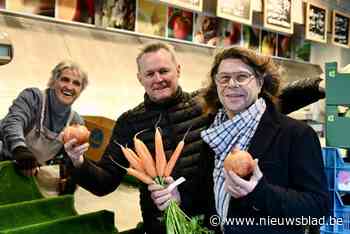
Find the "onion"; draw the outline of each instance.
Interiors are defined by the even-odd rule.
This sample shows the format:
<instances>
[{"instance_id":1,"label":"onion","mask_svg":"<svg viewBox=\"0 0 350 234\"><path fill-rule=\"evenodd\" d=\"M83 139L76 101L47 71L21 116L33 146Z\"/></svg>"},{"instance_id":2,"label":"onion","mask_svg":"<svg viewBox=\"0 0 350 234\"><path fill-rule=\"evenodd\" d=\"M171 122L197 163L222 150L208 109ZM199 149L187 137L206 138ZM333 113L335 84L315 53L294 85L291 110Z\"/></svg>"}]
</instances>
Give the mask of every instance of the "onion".
<instances>
[{"instance_id":1,"label":"onion","mask_svg":"<svg viewBox=\"0 0 350 234\"><path fill-rule=\"evenodd\" d=\"M230 170L234 172L239 176L243 178L251 174L253 171L255 167L255 162L252 157L247 151L243 151L235 149L235 150L231 151L224 161L224 167L227 171L231 171Z\"/></svg>"},{"instance_id":2,"label":"onion","mask_svg":"<svg viewBox=\"0 0 350 234\"><path fill-rule=\"evenodd\" d=\"M90 131L83 125L75 124L70 126L69 126L64 129L63 138L64 144L74 138L78 140L77 141L76 144L80 145L85 143L89 141L90 133Z\"/></svg>"}]
</instances>

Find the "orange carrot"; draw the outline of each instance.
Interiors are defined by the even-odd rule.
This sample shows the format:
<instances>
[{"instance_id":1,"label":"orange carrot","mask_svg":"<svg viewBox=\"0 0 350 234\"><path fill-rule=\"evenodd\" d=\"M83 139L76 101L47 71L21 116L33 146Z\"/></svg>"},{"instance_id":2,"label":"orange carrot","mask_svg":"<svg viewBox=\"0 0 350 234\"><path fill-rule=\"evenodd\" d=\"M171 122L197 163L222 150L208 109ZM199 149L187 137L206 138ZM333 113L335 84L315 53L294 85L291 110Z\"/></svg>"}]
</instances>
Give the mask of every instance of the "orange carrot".
<instances>
[{"instance_id":1,"label":"orange carrot","mask_svg":"<svg viewBox=\"0 0 350 234\"><path fill-rule=\"evenodd\" d=\"M128 150L128 148L123 147L125 146L119 145L120 146L123 153L125 157L129 162L131 167L132 167L142 172L143 172L143 168L141 164L132 156Z\"/></svg>"},{"instance_id":2,"label":"orange carrot","mask_svg":"<svg viewBox=\"0 0 350 234\"><path fill-rule=\"evenodd\" d=\"M126 150L128 150L130 154L130 156L131 154L134 159L135 157L135 161L136 160L140 163L142 164L142 162L139 156L130 148L126 148Z\"/></svg>"},{"instance_id":3,"label":"orange carrot","mask_svg":"<svg viewBox=\"0 0 350 234\"><path fill-rule=\"evenodd\" d=\"M134 143L136 152L140 157L142 161L143 166L147 174L153 178L155 178L157 175L154 161L151 154L148 149L146 145L139 139L138 139L135 134L134 139Z\"/></svg>"},{"instance_id":4,"label":"orange carrot","mask_svg":"<svg viewBox=\"0 0 350 234\"><path fill-rule=\"evenodd\" d=\"M166 177L170 176L175 165L183 149L184 145L184 139L183 138L178 144L166 166L164 173L165 178Z\"/></svg>"},{"instance_id":5,"label":"orange carrot","mask_svg":"<svg viewBox=\"0 0 350 234\"><path fill-rule=\"evenodd\" d=\"M127 171L128 174L135 177L144 183L150 185L148 184L153 184L154 182L152 178L146 174L137 170L136 170L132 168L128 168Z\"/></svg>"},{"instance_id":6,"label":"orange carrot","mask_svg":"<svg viewBox=\"0 0 350 234\"><path fill-rule=\"evenodd\" d=\"M129 153L132 158L137 161L138 166L139 165L138 167L139 168L133 167L139 171L146 173L145 172L144 168L142 162L142 161L132 149L128 148L125 149L129 152Z\"/></svg>"},{"instance_id":7,"label":"orange carrot","mask_svg":"<svg viewBox=\"0 0 350 234\"><path fill-rule=\"evenodd\" d=\"M162 177L164 175L164 171L167 163L163 144L162 137L158 128L156 128L155 137L155 151L156 167L158 175L158 176Z\"/></svg>"},{"instance_id":8,"label":"orange carrot","mask_svg":"<svg viewBox=\"0 0 350 234\"><path fill-rule=\"evenodd\" d=\"M123 166L117 162L115 161L111 155L109 155L110 160L115 164L121 168L122 168L127 171L128 174L135 177L141 181L146 184L153 184L154 182L152 178L146 174L142 172L138 171L135 169L131 168L127 168Z\"/></svg>"}]
</instances>

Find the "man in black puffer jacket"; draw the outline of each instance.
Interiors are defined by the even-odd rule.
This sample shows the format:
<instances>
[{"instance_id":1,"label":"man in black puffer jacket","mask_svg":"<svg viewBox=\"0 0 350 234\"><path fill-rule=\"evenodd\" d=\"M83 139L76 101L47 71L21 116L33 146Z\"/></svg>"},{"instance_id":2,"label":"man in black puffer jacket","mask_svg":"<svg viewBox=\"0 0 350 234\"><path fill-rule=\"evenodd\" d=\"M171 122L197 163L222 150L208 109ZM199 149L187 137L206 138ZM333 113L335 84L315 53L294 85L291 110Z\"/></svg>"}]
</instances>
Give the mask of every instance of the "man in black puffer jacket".
<instances>
[{"instance_id":1,"label":"man in black puffer jacket","mask_svg":"<svg viewBox=\"0 0 350 234\"><path fill-rule=\"evenodd\" d=\"M107 147L100 161L96 163L83 157L83 152L79 147L74 147L74 140L65 144L65 149L73 163L72 176L80 186L97 195L102 196L113 192L119 185L126 172L111 161L110 157L127 168L129 164L124 157L118 144L134 148L133 138L136 133L146 129L148 131L141 132L138 136L147 146L152 154L154 150L154 128L158 120L161 121L157 124L161 129L167 160L178 143L184 136L187 130L190 129L185 141L185 146L171 176L176 179L182 176L186 178L186 182L177 188L181 196L180 206L187 215L198 215L198 207L193 207L193 199L201 195L194 188L195 181L198 177L198 170L200 157L199 153L202 143L200 133L208 123L208 118L204 115L201 107L195 97L198 92L190 94L183 91L177 82L180 76L180 66L171 47L163 43L153 43L145 47L137 57L138 71L138 79L145 89L144 101L135 108L124 113L117 120L113 130L113 134ZM161 213L154 204L146 185L142 184L140 188L140 200L145 232L149 234L166 233L164 228L160 221ZM318 81L314 82L315 96L320 94L318 90ZM293 109L293 105L298 106L290 102L291 106L287 109ZM294 100L288 96L285 100Z\"/></svg>"}]
</instances>

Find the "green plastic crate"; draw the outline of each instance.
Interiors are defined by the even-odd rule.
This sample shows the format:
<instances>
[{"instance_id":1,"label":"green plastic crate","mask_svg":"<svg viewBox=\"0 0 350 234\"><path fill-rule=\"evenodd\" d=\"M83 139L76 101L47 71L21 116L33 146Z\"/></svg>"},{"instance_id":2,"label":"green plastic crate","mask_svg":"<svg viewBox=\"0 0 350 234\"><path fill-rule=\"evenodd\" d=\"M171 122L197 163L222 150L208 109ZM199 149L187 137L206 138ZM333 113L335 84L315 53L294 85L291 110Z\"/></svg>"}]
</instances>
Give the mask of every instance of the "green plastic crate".
<instances>
[{"instance_id":1,"label":"green plastic crate","mask_svg":"<svg viewBox=\"0 0 350 234\"><path fill-rule=\"evenodd\" d=\"M350 73L338 73L337 65L336 61L332 63L326 63L326 104L329 105L350 105Z\"/></svg>"},{"instance_id":2,"label":"green plastic crate","mask_svg":"<svg viewBox=\"0 0 350 234\"><path fill-rule=\"evenodd\" d=\"M334 147L350 148L350 118L338 114L338 106L350 106L350 73L338 73L337 65L336 61L331 63L326 63L326 117L326 145Z\"/></svg>"}]
</instances>

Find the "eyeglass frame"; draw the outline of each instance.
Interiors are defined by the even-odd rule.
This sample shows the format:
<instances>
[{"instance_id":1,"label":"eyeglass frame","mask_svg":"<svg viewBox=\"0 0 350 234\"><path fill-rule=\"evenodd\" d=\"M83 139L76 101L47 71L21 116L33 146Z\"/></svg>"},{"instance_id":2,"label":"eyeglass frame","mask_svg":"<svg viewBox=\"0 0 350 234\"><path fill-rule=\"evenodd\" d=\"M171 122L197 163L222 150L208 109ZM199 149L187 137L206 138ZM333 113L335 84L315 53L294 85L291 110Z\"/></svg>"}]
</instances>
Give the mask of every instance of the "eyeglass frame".
<instances>
[{"instance_id":1,"label":"eyeglass frame","mask_svg":"<svg viewBox=\"0 0 350 234\"><path fill-rule=\"evenodd\" d=\"M223 83L220 82L218 78L218 75L219 77L220 73L215 74L214 81L215 79L216 84L221 86L224 87L228 86L230 82L230 80L233 80L235 84L235 85L242 86L248 85L253 79L254 78L256 78L256 75L252 73L239 71L240 72L232 72L228 73L224 72L220 74L226 74L231 77L230 78L227 82ZM234 78L233 74L248 74L248 76L247 80L242 83L238 81L238 80Z\"/></svg>"}]
</instances>

